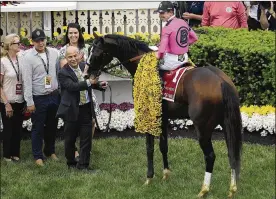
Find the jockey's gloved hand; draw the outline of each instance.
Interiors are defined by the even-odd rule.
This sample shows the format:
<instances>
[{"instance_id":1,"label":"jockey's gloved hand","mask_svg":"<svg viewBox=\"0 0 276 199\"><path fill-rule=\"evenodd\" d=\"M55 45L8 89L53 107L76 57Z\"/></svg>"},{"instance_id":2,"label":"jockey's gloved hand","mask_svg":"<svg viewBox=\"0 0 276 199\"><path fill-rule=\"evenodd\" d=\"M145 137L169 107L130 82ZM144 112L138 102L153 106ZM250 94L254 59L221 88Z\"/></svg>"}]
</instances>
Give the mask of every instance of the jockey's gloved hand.
<instances>
[{"instance_id":1,"label":"jockey's gloved hand","mask_svg":"<svg viewBox=\"0 0 276 199\"><path fill-rule=\"evenodd\" d=\"M104 81L100 82L99 81L99 86L102 90L103 88L105 91L108 86L108 82Z\"/></svg>"}]
</instances>

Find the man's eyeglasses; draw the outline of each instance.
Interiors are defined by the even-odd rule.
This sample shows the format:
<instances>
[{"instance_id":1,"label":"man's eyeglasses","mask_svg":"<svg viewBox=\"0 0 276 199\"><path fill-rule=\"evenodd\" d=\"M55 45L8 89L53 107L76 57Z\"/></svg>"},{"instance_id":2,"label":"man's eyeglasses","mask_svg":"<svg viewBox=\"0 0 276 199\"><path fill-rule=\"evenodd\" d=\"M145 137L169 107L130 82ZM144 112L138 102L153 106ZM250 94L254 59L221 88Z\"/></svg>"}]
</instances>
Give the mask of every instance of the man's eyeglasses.
<instances>
[{"instance_id":1,"label":"man's eyeglasses","mask_svg":"<svg viewBox=\"0 0 276 199\"><path fill-rule=\"evenodd\" d=\"M22 43L19 42L15 42L10 45L14 45L13 44L19 45Z\"/></svg>"}]
</instances>

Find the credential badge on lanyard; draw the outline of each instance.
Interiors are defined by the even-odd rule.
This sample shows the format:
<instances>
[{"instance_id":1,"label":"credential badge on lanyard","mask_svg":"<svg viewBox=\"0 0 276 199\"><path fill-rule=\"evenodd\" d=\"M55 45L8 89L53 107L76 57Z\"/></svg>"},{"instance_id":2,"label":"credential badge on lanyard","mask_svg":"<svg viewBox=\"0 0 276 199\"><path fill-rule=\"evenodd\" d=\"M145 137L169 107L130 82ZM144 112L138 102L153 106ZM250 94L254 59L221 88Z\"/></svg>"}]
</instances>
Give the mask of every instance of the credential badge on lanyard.
<instances>
[{"instance_id":1,"label":"credential badge on lanyard","mask_svg":"<svg viewBox=\"0 0 276 199\"><path fill-rule=\"evenodd\" d=\"M47 66L43 58L39 55L38 55L40 58L44 66L44 68L47 74L44 79L44 84L46 89L47 89L51 88L51 84L52 78L49 74L49 59L47 50L46 48L45 54L46 52Z\"/></svg>"},{"instance_id":2,"label":"credential badge on lanyard","mask_svg":"<svg viewBox=\"0 0 276 199\"><path fill-rule=\"evenodd\" d=\"M22 95L23 87L21 82L20 84L20 80L19 77L20 79L20 75L19 64L18 58L16 55L17 65L17 71L16 69L13 62L8 54L7 56L16 74L17 80L16 89L15 94L18 95Z\"/></svg>"}]
</instances>

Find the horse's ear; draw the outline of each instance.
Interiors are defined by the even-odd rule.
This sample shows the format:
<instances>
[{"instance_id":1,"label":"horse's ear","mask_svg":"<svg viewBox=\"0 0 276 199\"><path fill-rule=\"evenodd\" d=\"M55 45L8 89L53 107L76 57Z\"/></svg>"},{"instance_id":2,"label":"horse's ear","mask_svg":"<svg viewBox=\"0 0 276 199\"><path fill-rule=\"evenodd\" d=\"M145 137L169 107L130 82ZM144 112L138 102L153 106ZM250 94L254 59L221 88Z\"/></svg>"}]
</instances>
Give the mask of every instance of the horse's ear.
<instances>
[{"instance_id":1,"label":"horse's ear","mask_svg":"<svg viewBox=\"0 0 276 199\"><path fill-rule=\"evenodd\" d=\"M93 31L93 35L95 39L99 38L99 37L95 31Z\"/></svg>"}]
</instances>

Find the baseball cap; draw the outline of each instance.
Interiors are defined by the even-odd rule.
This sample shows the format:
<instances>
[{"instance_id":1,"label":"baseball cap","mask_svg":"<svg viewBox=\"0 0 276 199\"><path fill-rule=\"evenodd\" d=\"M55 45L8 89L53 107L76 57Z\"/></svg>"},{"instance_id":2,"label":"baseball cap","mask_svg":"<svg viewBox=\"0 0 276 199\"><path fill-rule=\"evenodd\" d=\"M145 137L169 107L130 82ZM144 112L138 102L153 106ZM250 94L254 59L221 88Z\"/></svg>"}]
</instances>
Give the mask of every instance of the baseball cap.
<instances>
[{"instance_id":1,"label":"baseball cap","mask_svg":"<svg viewBox=\"0 0 276 199\"><path fill-rule=\"evenodd\" d=\"M159 5L158 9L153 12L158 13L156 12L160 13L169 11L174 10L174 6L172 2L168 1L162 1Z\"/></svg>"},{"instance_id":2,"label":"baseball cap","mask_svg":"<svg viewBox=\"0 0 276 199\"><path fill-rule=\"evenodd\" d=\"M39 29L35 29L32 33L32 40L34 41L38 41L44 39L46 39L46 36L43 30Z\"/></svg>"}]
</instances>

